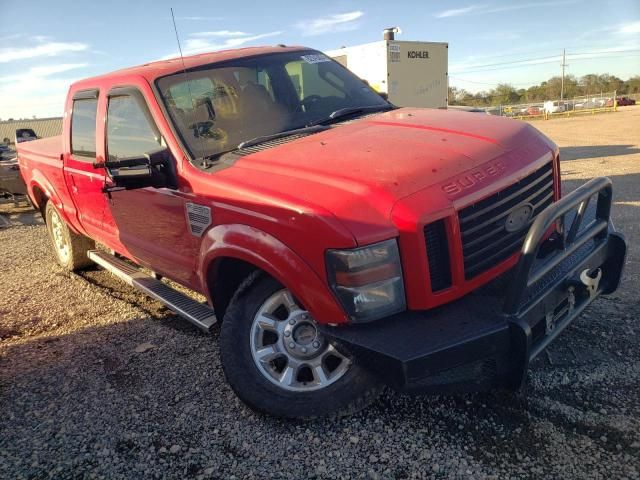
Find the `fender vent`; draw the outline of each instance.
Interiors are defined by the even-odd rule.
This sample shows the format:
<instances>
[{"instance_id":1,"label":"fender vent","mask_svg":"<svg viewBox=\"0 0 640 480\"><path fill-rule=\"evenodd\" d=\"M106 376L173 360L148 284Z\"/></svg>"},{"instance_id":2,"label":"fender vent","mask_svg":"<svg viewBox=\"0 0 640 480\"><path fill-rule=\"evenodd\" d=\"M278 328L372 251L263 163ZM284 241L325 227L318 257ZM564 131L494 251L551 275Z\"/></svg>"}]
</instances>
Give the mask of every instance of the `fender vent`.
<instances>
[{"instance_id":1,"label":"fender vent","mask_svg":"<svg viewBox=\"0 0 640 480\"><path fill-rule=\"evenodd\" d=\"M239 156L244 156L265 150L274 147L291 142L300 138L308 136L310 134L295 134L286 137L280 138L275 139L263 142L259 144L236 150L234 153Z\"/></svg>"},{"instance_id":2,"label":"fender vent","mask_svg":"<svg viewBox=\"0 0 640 480\"><path fill-rule=\"evenodd\" d=\"M206 229L211 225L212 221L210 208L202 205L187 202L185 206L188 226L191 234L198 237L201 237Z\"/></svg>"}]
</instances>

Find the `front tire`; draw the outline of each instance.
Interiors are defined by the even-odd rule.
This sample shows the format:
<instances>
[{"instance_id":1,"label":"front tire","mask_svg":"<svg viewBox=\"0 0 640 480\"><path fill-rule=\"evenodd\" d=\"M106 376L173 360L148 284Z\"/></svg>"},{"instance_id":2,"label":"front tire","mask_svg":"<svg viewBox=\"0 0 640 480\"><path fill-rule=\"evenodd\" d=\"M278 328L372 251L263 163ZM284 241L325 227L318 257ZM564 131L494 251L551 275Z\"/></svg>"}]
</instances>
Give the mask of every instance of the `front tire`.
<instances>
[{"instance_id":1,"label":"front tire","mask_svg":"<svg viewBox=\"0 0 640 480\"><path fill-rule=\"evenodd\" d=\"M60 214L50 200L46 205L45 214L47 228L54 250L56 259L59 265L68 271L76 271L86 267L92 264L91 260L87 257L87 252L95 247L95 243L91 239L70 230Z\"/></svg>"},{"instance_id":2,"label":"front tire","mask_svg":"<svg viewBox=\"0 0 640 480\"><path fill-rule=\"evenodd\" d=\"M375 378L328 342L315 327L315 322L288 290L271 277L254 273L241 286L229 305L222 324L220 339L220 351L222 364L227 380L239 398L254 410L281 417L300 419L309 419L330 415L340 416L352 414L364 408L377 398L382 388Z\"/></svg>"}]
</instances>

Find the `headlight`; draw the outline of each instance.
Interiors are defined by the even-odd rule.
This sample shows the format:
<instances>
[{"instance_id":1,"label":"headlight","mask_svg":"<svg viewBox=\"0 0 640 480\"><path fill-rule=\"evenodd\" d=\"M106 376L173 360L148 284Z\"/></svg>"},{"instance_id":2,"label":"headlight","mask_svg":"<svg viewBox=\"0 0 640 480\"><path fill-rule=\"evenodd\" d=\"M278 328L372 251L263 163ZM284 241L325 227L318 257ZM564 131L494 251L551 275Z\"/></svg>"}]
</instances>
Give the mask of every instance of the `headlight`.
<instances>
[{"instance_id":1,"label":"headlight","mask_svg":"<svg viewBox=\"0 0 640 480\"><path fill-rule=\"evenodd\" d=\"M405 310L406 306L404 288L397 241L393 239L361 248L346 250L328 250L327 255L327 264L329 281L330 285L348 314L354 322L369 322Z\"/></svg>"}]
</instances>

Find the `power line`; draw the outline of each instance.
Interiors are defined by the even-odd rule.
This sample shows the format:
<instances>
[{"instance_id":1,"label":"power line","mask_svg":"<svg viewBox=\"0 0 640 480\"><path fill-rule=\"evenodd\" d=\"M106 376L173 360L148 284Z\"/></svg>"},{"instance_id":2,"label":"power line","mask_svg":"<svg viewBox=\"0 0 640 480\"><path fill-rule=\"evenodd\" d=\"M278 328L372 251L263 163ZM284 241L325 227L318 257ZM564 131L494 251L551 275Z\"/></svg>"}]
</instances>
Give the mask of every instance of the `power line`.
<instances>
[{"instance_id":1,"label":"power line","mask_svg":"<svg viewBox=\"0 0 640 480\"><path fill-rule=\"evenodd\" d=\"M553 56L539 57L535 58L505 62L494 63L490 64L478 65L472 65L468 68L479 68L496 66L505 65L515 64L532 61L539 60L550 59L554 59L558 57L558 54Z\"/></svg>"},{"instance_id":2,"label":"power line","mask_svg":"<svg viewBox=\"0 0 640 480\"><path fill-rule=\"evenodd\" d=\"M542 50L522 50L515 52L489 56L485 55L481 56L480 59L484 58L488 58L492 59L499 58L512 57L524 55L543 54L557 52L557 48L549 48ZM564 47L579 54L580 51L586 49L591 49L593 48L601 50L607 47L602 47L601 43L589 43L585 44L575 45L571 45ZM615 49L615 46L610 47ZM620 51L626 51L625 49ZM636 45L632 45L635 47Z\"/></svg>"},{"instance_id":3,"label":"power line","mask_svg":"<svg viewBox=\"0 0 640 480\"><path fill-rule=\"evenodd\" d=\"M522 83L504 82L484 82L462 78L457 76L451 76L450 74L449 79L461 82L493 87L497 87L501 83L505 83L511 86L531 87L536 86L540 86L541 83L546 81L545 80L537 81L539 82L534 81ZM640 53L622 56L613 56L607 58L619 58L640 57ZM575 59L574 62L579 61L593 60L589 58L590 59Z\"/></svg>"},{"instance_id":4,"label":"power line","mask_svg":"<svg viewBox=\"0 0 640 480\"><path fill-rule=\"evenodd\" d=\"M640 53L630 53L632 54L624 55L615 55L598 57L578 58L572 58L572 62L579 62L592 60L603 59L615 59L634 58L640 56Z\"/></svg>"},{"instance_id":5,"label":"power line","mask_svg":"<svg viewBox=\"0 0 640 480\"><path fill-rule=\"evenodd\" d=\"M472 65L467 68L462 68L460 72L468 73L499 70L510 68L518 68L524 66L528 66L542 64L548 64L553 63L559 59L561 55L553 55L555 56L540 57L504 62L480 65ZM597 51L576 53L567 55L571 60L580 59L575 57L582 57L586 55L599 55L599 57L589 57L589 59L594 58L601 58L611 54L640 52L640 49L627 49L623 50ZM494 67L499 66L503 68L485 68L488 67ZM528 63L530 62L537 62L535 63Z\"/></svg>"},{"instance_id":6,"label":"power line","mask_svg":"<svg viewBox=\"0 0 640 480\"><path fill-rule=\"evenodd\" d=\"M499 84L501 82L491 82L493 83L487 82L482 82L471 80L466 79L455 76L449 76L450 79L456 80L469 83L483 85L495 86ZM517 85L523 86L532 84L530 83L532 82L519 83L515 83L509 82L510 85L519 86Z\"/></svg>"}]
</instances>

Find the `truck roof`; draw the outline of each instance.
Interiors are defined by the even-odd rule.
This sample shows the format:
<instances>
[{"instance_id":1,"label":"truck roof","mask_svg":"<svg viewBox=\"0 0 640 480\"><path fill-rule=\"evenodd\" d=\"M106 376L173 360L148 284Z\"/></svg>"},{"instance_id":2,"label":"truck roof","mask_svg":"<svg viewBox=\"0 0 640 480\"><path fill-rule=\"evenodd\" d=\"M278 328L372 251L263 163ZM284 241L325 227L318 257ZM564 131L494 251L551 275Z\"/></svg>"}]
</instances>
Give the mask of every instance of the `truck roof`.
<instances>
[{"instance_id":1,"label":"truck roof","mask_svg":"<svg viewBox=\"0 0 640 480\"><path fill-rule=\"evenodd\" d=\"M77 81L72 84L72 89L76 90L85 87L91 87L102 80L135 76L144 78L151 83L157 78L181 71L185 68L189 69L203 65L235 59L266 54L307 50L307 47L297 46L262 46L258 47L249 47L202 53L196 55L184 56L184 68L181 58L177 57L164 60L155 61L136 66L126 68Z\"/></svg>"}]
</instances>

